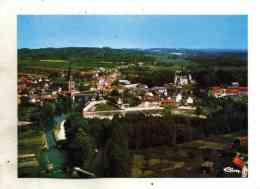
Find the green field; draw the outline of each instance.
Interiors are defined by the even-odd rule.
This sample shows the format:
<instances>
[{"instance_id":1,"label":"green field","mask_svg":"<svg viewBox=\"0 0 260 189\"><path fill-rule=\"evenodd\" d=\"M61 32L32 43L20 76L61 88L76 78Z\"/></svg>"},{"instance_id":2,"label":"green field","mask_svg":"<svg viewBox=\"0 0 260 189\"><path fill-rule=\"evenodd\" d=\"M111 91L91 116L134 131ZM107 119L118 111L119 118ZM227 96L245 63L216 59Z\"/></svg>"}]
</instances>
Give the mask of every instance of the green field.
<instances>
[{"instance_id":1,"label":"green field","mask_svg":"<svg viewBox=\"0 0 260 189\"><path fill-rule=\"evenodd\" d=\"M132 150L131 173L131 177L200 177L200 167L203 162L203 160L206 156L210 158L210 160L214 162L216 160L216 156L214 156L214 152L218 150L222 150L226 151L228 144L238 137L241 134L237 133L231 133L233 134L228 134L216 136L213 138L206 138L202 140L195 140L191 142L187 143L179 144L173 147L165 146L161 146L139 150ZM247 157L247 143L241 146L243 147L242 153ZM208 175L211 176L215 175Z\"/></svg>"},{"instance_id":2,"label":"green field","mask_svg":"<svg viewBox=\"0 0 260 189\"><path fill-rule=\"evenodd\" d=\"M27 69L56 69L67 70L69 66L69 64L65 62L56 60L49 61L31 60L19 60L18 63L18 69L19 71L23 71ZM111 63L98 61L88 60L82 60L80 61L76 61L71 63L71 68L72 66L73 70L82 70L86 69L103 67L106 68L113 68L116 66Z\"/></svg>"},{"instance_id":3,"label":"green field","mask_svg":"<svg viewBox=\"0 0 260 189\"><path fill-rule=\"evenodd\" d=\"M96 107L96 111L105 111L118 110L118 107L114 106L116 105L108 104L97 104Z\"/></svg>"},{"instance_id":4,"label":"green field","mask_svg":"<svg viewBox=\"0 0 260 189\"><path fill-rule=\"evenodd\" d=\"M40 150L45 141L44 137L44 133L41 131L29 130L25 130L27 131L19 131L18 134L18 139L19 153L24 154L30 153L34 153Z\"/></svg>"}]
</instances>

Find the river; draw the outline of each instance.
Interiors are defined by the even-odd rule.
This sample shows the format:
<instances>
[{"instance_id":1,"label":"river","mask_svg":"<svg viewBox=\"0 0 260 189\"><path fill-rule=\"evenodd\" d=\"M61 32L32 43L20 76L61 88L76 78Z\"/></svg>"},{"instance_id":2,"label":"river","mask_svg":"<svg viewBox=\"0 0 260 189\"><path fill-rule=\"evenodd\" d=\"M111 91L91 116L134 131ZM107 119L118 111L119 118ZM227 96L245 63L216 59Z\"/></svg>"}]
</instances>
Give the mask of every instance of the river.
<instances>
[{"instance_id":1,"label":"river","mask_svg":"<svg viewBox=\"0 0 260 189\"><path fill-rule=\"evenodd\" d=\"M47 126L45 130L46 141L47 143L47 148L46 148L41 151L39 160L42 172L44 176L48 177L61 178L65 177L65 174L63 170L65 161L65 153L57 147L56 141L54 135L54 128L60 124L64 119L64 115L60 115L60 116L53 117L55 118L49 120ZM48 171L48 167L50 168Z\"/></svg>"}]
</instances>

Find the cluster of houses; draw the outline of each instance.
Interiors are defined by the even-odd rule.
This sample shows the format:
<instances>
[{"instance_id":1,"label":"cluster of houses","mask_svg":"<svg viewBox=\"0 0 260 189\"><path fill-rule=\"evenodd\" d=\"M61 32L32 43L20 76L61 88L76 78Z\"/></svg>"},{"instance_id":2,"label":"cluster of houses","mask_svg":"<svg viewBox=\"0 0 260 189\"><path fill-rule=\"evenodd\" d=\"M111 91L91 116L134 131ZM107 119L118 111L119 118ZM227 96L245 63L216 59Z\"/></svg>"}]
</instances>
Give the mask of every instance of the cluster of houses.
<instances>
[{"instance_id":1,"label":"cluster of houses","mask_svg":"<svg viewBox=\"0 0 260 189\"><path fill-rule=\"evenodd\" d=\"M187 92L187 88L184 87L194 81L191 79L191 75L178 75L173 82L175 83L168 83L162 86L157 86L149 87L148 85L141 83L133 83L130 81L125 79L121 79L120 76L116 77L114 81L117 81L117 85L111 86L112 90L110 91L116 91L116 92L112 102L116 102L118 104L114 104L119 108L117 110L105 111L95 111L95 108L88 108L96 105L94 104L104 101L100 99L98 100L93 100L87 103L85 107L82 111L84 117L91 118L97 117L100 118L112 118L114 112L119 113L131 111L145 111L152 115L162 115L158 112L167 107L176 109L174 107L182 109L184 111L188 110L189 111L194 110L194 105L196 100L194 96L192 91ZM138 99L139 104L132 105L128 104L129 95L133 97ZM101 83L106 80L109 76L102 75L98 77L97 83ZM106 103L110 100L104 96ZM100 91L103 89L97 88L96 93ZM107 93L112 96L114 93ZM192 90L191 88L188 90Z\"/></svg>"},{"instance_id":2,"label":"cluster of houses","mask_svg":"<svg viewBox=\"0 0 260 189\"><path fill-rule=\"evenodd\" d=\"M119 80L120 87L118 89L119 93L120 93L125 90L127 90L132 94L137 97L138 97L141 102L149 102L154 104L156 103L160 105L177 105L175 106L184 105L193 105L195 100L194 101L194 96L193 96L191 91L189 95L183 92L184 89L180 89L178 83L176 84L172 83L161 86L148 87L147 85L138 83L134 83L134 84L127 80ZM185 86L187 84L183 83L182 82L181 86ZM189 82L186 83L189 84Z\"/></svg>"},{"instance_id":3,"label":"cluster of houses","mask_svg":"<svg viewBox=\"0 0 260 189\"><path fill-rule=\"evenodd\" d=\"M18 92L18 105L22 102L27 103L37 104L38 103L42 103L46 101L52 101L56 99L61 95L64 95L64 91L63 91L62 87L57 85L46 76L42 75L24 74L20 74L18 77L18 84L17 88ZM72 86L72 83L69 84Z\"/></svg>"},{"instance_id":4,"label":"cluster of houses","mask_svg":"<svg viewBox=\"0 0 260 189\"><path fill-rule=\"evenodd\" d=\"M236 82L232 84L232 86L225 87L217 86L212 87L210 91L211 95L215 97L216 98L220 98L230 96L243 96L248 94L248 88L245 86L238 86L240 85Z\"/></svg>"},{"instance_id":5,"label":"cluster of houses","mask_svg":"<svg viewBox=\"0 0 260 189\"><path fill-rule=\"evenodd\" d=\"M126 91L133 96L138 98L142 104L148 101L150 104L165 105L169 105L180 106L187 105L192 106L195 101L194 95L193 97L192 92L188 94L184 92L183 86L194 83L190 74L183 74L179 72L175 74L175 78L173 83L168 83L162 86L147 87L148 85L140 83L132 83L128 80L122 79L120 77L120 73L116 70L117 71L106 72L102 70L97 70L93 75L92 79L89 83L93 87L89 90L92 91L92 95L90 98L90 93L85 93L85 91L77 91L75 83L71 77L68 83L68 89L63 89L61 85L57 85L55 81L51 81L48 76L40 75L24 74L20 74L18 80L18 104L22 100L31 103L41 103L47 101L51 101L56 99L62 95L68 95L69 92L73 100L75 100L75 97L80 98L83 96L85 100L83 101L86 103L91 99L93 99L93 92L95 96L99 96L105 93L109 94L113 90L117 90L120 95ZM124 104L124 98L118 100L118 105ZM118 84L113 85L114 81Z\"/></svg>"},{"instance_id":6,"label":"cluster of houses","mask_svg":"<svg viewBox=\"0 0 260 189\"><path fill-rule=\"evenodd\" d=\"M113 82L119 77L119 73L118 72L114 72L107 74L103 72L105 72L102 68L101 70L97 70L93 77L93 80L97 81L94 84L95 87L93 88L92 86L92 90L105 91L111 91Z\"/></svg>"}]
</instances>

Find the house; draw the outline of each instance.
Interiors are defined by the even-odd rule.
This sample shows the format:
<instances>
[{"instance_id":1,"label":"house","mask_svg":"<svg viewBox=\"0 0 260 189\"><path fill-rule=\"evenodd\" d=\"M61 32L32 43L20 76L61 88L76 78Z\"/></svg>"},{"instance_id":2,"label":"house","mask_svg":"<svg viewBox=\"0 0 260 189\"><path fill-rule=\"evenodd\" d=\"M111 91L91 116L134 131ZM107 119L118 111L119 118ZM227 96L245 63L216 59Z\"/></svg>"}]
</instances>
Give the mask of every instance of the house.
<instances>
[{"instance_id":1,"label":"house","mask_svg":"<svg viewBox=\"0 0 260 189\"><path fill-rule=\"evenodd\" d=\"M165 100L161 100L160 103L162 105L175 105L176 103L177 102L173 99L163 99Z\"/></svg>"},{"instance_id":2,"label":"house","mask_svg":"<svg viewBox=\"0 0 260 189\"><path fill-rule=\"evenodd\" d=\"M158 102L159 100L159 96L157 95L155 95L151 92L146 92L143 99L145 101L154 102Z\"/></svg>"},{"instance_id":3,"label":"house","mask_svg":"<svg viewBox=\"0 0 260 189\"><path fill-rule=\"evenodd\" d=\"M248 87L241 87L243 86L239 87L238 88L240 92L240 95L247 95L248 93Z\"/></svg>"},{"instance_id":4,"label":"house","mask_svg":"<svg viewBox=\"0 0 260 189\"><path fill-rule=\"evenodd\" d=\"M235 88L231 87L233 88L228 88L224 90L224 94L221 96L234 96L239 95L240 92L238 88Z\"/></svg>"},{"instance_id":5,"label":"house","mask_svg":"<svg viewBox=\"0 0 260 189\"><path fill-rule=\"evenodd\" d=\"M131 84L131 82L127 80L118 80L120 85L124 86L123 87L128 89L135 88L139 85L137 84Z\"/></svg>"},{"instance_id":6,"label":"house","mask_svg":"<svg viewBox=\"0 0 260 189\"><path fill-rule=\"evenodd\" d=\"M130 81L126 80L119 80L119 83L122 85L130 85L132 83Z\"/></svg>"},{"instance_id":7,"label":"house","mask_svg":"<svg viewBox=\"0 0 260 189\"><path fill-rule=\"evenodd\" d=\"M176 102L179 103L182 101L182 94L180 92L176 97Z\"/></svg>"},{"instance_id":8,"label":"house","mask_svg":"<svg viewBox=\"0 0 260 189\"><path fill-rule=\"evenodd\" d=\"M239 87L239 82L233 82L230 84L234 87Z\"/></svg>"},{"instance_id":9,"label":"house","mask_svg":"<svg viewBox=\"0 0 260 189\"><path fill-rule=\"evenodd\" d=\"M188 97L186 101L187 104L190 105L194 103L194 101L192 97Z\"/></svg>"},{"instance_id":10,"label":"house","mask_svg":"<svg viewBox=\"0 0 260 189\"><path fill-rule=\"evenodd\" d=\"M37 98L31 97L30 96L29 102L32 103L36 103L37 102L36 99Z\"/></svg>"},{"instance_id":11,"label":"house","mask_svg":"<svg viewBox=\"0 0 260 189\"><path fill-rule=\"evenodd\" d=\"M161 87L158 86L151 88L151 91L153 91L158 94L162 95L167 96L167 88L165 87Z\"/></svg>"},{"instance_id":12,"label":"house","mask_svg":"<svg viewBox=\"0 0 260 189\"><path fill-rule=\"evenodd\" d=\"M146 91L145 96L148 96L153 97L155 95L151 92L147 92Z\"/></svg>"},{"instance_id":13,"label":"house","mask_svg":"<svg viewBox=\"0 0 260 189\"><path fill-rule=\"evenodd\" d=\"M229 87L225 88L221 87L212 87L211 89L211 93L214 97L219 98L227 96L232 96L247 95L248 93L248 88L246 87L242 87L243 86L239 87Z\"/></svg>"},{"instance_id":14,"label":"house","mask_svg":"<svg viewBox=\"0 0 260 189\"><path fill-rule=\"evenodd\" d=\"M248 93L248 88L246 87L230 87L225 90L225 94L228 96L235 95L247 95Z\"/></svg>"},{"instance_id":15,"label":"house","mask_svg":"<svg viewBox=\"0 0 260 189\"><path fill-rule=\"evenodd\" d=\"M128 85L124 85L124 87L128 89L135 88L139 85L137 84L130 84Z\"/></svg>"},{"instance_id":16,"label":"house","mask_svg":"<svg viewBox=\"0 0 260 189\"><path fill-rule=\"evenodd\" d=\"M148 101L145 101L138 106L139 107L150 107L152 103Z\"/></svg>"},{"instance_id":17,"label":"house","mask_svg":"<svg viewBox=\"0 0 260 189\"><path fill-rule=\"evenodd\" d=\"M123 103L123 102L122 98L118 98L117 104L120 105L124 104Z\"/></svg>"},{"instance_id":18,"label":"house","mask_svg":"<svg viewBox=\"0 0 260 189\"><path fill-rule=\"evenodd\" d=\"M139 84L138 87L140 89L147 90L149 87L145 84Z\"/></svg>"},{"instance_id":19,"label":"house","mask_svg":"<svg viewBox=\"0 0 260 189\"><path fill-rule=\"evenodd\" d=\"M106 76L100 76L98 79L97 85L97 89L100 90L107 90L111 89L112 85L112 81L110 77Z\"/></svg>"},{"instance_id":20,"label":"house","mask_svg":"<svg viewBox=\"0 0 260 189\"><path fill-rule=\"evenodd\" d=\"M216 86L214 87L212 87L210 92L212 96L216 97L217 98L224 94L224 88Z\"/></svg>"}]
</instances>

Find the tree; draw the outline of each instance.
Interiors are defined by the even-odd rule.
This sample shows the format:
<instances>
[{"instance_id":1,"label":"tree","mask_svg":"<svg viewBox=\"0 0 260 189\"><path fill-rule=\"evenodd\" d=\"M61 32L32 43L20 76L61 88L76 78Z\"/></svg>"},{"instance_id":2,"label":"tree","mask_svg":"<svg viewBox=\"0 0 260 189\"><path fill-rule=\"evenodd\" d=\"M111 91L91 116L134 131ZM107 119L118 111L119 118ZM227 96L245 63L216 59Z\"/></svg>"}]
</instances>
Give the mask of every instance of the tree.
<instances>
[{"instance_id":1,"label":"tree","mask_svg":"<svg viewBox=\"0 0 260 189\"><path fill-rule=\"evenodd\" d=\"M112 85L117 87L118 85L119 87L119 80L114 80L112 83Z\"/></svg>"},{"instance_id":2,"label":"tree","mask_svg":"<svg viewBox=\"0 0 260 189\"><path fill-rule=\"evenodd\" d=\"M81 158L82 165L83 169L93 171L93 168L92 163L96 155L96 145L93 137L87 132L83 128L79 128L77 131L74 142L79 146L79 150L81 151L81 156L78 158Z\"/></svg>"},{"instance_id":3,"label":"tree","mask_svg":"<svg viewBox=\"0 0 260 189\"><path fill-rule=\"evenodd\" d=\"M120 126L116 123L113 123L117 125L113 130L111 138L107 141L106 152L108 155L108 159L110 167L109 168L110 175L108 176L115 177L125 177L129 176L129 162L130 154L129 156L128 146L127 129L126 127Z\"/></svg>"},{"instance_id":4,"label":"tree","mask_svg":"<svg viewBox=\"0 0 260 189\"><path fill-rule=\"evenodd\" d=\"M195 114L198 116L202 114L203 112L203 111L202 107L198 104L196 106Z\"/></svg>"},{"instance_id":5,"label":"tree","mask_svg":"<svg viewBox=\"0 0 260 189\"><path fill-rule=\"evenodd\" d=\"M54 103L47 103L42 107L41 111L43 118L47 119L54 116L55 114L55 112L56 108Z\"/></svg>"},{"instance_id":6,"label":"tree","mask_svg":"<svg viewBox=\"0 0 260 189\"><path fill-rule=\"evenodd\" d=\"M66 98L60 98L56 101L55 105L56 103L56 114L60 115L61 114L66 112Z\"/></svg>"},{"instance_id":7,"label":"tree","mask_svg":"<svg viewBox=\"0 0 260 189\"><path fill-rule=\"evenodd\" d=\"M66 121L64 125L65 127L65 131L66 137L67 139L65 145L64 143L64 147L67 153L68 167L79 166L83 167L84 163L84 157L82 156L84 148L83 148L86 143L83 139L87 130L87 120L82 117L80 113L78 113L72 112L66 116ZM88 154L87 152L84 154Z\"/></svg>"},{"instance_id":8,"label":"tree","mask_svg":"<svg viewBox=\"0 0 260 189\"><path fill-rule=\"evenodd\" d=\"M55 114L56 108L54 103L48 103L44 104L40 111L40 123L41 127L48 128L46 127L50 126L50 122L54 120L53 119Z\"/></svg>"},{"instance_id":9,"label":"tree","mask_svg":"<svg viewBox=\"0 0 260 189\"><path fill-rule=\"evenodd\" d=\"M76 112L72 112L66 116L65 129L66 133L66 137L68 140L69 141L74 140L76 135L79 128L86 128L86 127L88 123L86 119L82 117L82 115L80 113Z\"/></svg>"}]
</instances>

